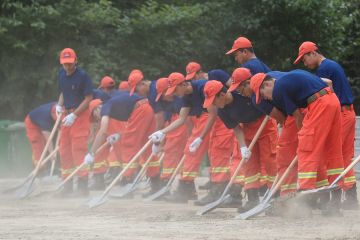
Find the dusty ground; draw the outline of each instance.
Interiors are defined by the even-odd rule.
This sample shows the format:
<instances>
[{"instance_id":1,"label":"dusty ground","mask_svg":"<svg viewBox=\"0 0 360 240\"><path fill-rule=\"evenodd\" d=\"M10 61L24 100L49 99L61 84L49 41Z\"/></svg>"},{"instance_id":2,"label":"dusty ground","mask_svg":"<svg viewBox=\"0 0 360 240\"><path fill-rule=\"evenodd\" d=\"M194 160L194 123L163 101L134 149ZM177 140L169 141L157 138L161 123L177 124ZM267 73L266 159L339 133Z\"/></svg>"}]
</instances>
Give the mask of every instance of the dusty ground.
<instances>
[{"instance_id":1,"label":"dusty ground","mask_svg":"<svg viewBox=\"0 0 360 240\"><path fill-rule=\"evenodd\" d=\"M103 205L96 209L89 209L85 204L87 199L57 199L46 197L18 200L12 195L1 195L0 196L0 239L107 239L164 239L168 240L181 239L198 239L202 240L209 239L223 240L236 239L360 239L360 211L344 211L344 217L327 219L317 214L309 219L296 219L260 216L251 220L242 221L233 219L236 214L234 209L218 209L202 217L196 216L195 213L198 208L190 204L186 205L180 205L161 202L145 203L138 197L132 200L117 200L111 199ZM18 180L0 180L0 191L14 185ZM92 195L100 195L99 191Z\"/></svg>"}]
</instances>

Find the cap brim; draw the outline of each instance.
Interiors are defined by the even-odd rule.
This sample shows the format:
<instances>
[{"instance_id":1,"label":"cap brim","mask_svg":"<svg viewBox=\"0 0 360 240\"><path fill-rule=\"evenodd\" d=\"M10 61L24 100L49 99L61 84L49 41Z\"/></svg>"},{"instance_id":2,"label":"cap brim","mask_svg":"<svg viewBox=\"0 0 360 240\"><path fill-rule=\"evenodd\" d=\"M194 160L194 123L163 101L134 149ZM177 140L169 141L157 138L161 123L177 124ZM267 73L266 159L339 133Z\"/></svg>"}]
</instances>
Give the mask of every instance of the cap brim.
<instances>
[{"instance_id":1,"label":"cap brim","mask_svg":"<svg viewBox=\"0 0 360 240\"><path fill-rule=\"evenodd\" d=\"M214 100L216 95L213 95L213 96L206 98L203 105L203 108L207 108L212 105L212 104Z\"/></svg>"},{"instance_id":2,"label":"cap brim","mask_svg":"<svg viewBox=\"0 0 360 240\"><path fill-rule=\"evenodd\" d=\"M256 104L259 104L261 100L260 95L260 89L261 88L257 89L255 93L256 99Z\"/></svg>"},{"instance_id":3,"label":"cap brim","mask_svg":"<svg viewBox=\"0 0 360 240\"><path fill-rule=\"evenodd\" d=\"M227 52L226 51L226 55L229 55L236 51L238 49L232 49Z\"/></svg>"},{"instance_id":4,"label":"cap brim","mask_svg":"<svg viewBox=\"0 0 360 240\"><path fill-rule=\"evenodd\" d=\"M157 94L155 101L158 102L162 95L162 92L161 92Z\"/></svg>"},{"instance_id":5,"label":"cap brim","mask_svg":"<svg viewBox=\"0 0 360 240\"><path fill-rule=\"evenodd\" d=\"M231 85L227 92L232 92L237 89L240 84L241 83L236 83L238 84L231 84Z\"/></svg>"},{"instance_id":6,"label":"cap brim","mask_svg":"<svg viewBox=\"0 0 360 240\"><path fill-rule=\"evenodd\" d=\"M175 90L177 85L176 85L174 86L173 86L167 89L165 96L166 95L167 96L173 94Z\"/></svg>"},{"instance_id":7,"label":"cap brim","mask_svg":"<svg viewBox=\"0 0 360 240\"><path fill-rule=\"evenodd\" d=\"M195 77L196 73L197 72L192 72L194 73L187 74L185 78L185 80L188 80L186 81L191 80Z\"/></svg>"},{"instance_id":8,"label":"cap brim","mask_svg":"<svg viewBox=\"0 0 360 240\"><path fill-rule=\"evenodd\" d=\"M298 64L298 63L302 58L304 55L305 54L300 54L296 59L293 64Z\"/></svg>"},{"instance_id":9,"label":"cap brim","mask_svg":"<svg viewBox=\"0 0 360 240\"><path fill-rule=\"evenodd\" d=\"M134 93L136 86L132 87L131 86L130 92L129 93L131 97Z\"/></svg>"},{"instance_id":10,"label":"cap brim","mask_svg":"<svg viewBox=\"0 0 360 240\"><path fill-rule=\"evenodd\" d=\"M62 58L64 59L60 59L60 64L70 63L74 63L75 62L75 58Z\"/></svg>"}]
</instances>

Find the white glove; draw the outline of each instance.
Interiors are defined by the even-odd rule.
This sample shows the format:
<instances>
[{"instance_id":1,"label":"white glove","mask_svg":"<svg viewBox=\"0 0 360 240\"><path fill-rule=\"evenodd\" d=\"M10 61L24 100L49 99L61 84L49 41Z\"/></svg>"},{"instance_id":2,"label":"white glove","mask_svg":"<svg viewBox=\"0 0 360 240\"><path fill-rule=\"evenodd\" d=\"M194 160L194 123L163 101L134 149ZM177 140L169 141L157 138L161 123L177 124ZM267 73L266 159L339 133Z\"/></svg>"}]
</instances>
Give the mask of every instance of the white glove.
<instances>
[{"instance_id":1,"label":"white glove","mask_svg":"<svg viewBox=\"0 0 360 240\"><path fill-rule=\"evenodd\" d=\"M120 138L120 134L119 133L115 133L111 135L106 138L106 141L111 145L112 145L117 142Z\"/></svg>"},{"instance_id":2,"label":"white glove","mask_svg":"<svg viewBox=\"0 0 360 240\"><path fill-rule=\"evenodd\" d=\"M69 127L76 121L74 120L78 117L73 113L71 113L65 117L62 122L63 122L63 126L68 127Z\"/></svg>"},{"instance_id":3,"label":"white glove","mask_svg":"<svg viewBox=\"0 0 360 240\"><path fill-rule=\"evenodd\" d=\"M165 137L165 134L160 130L158 131L157 131L150 135L149 138L153 143L158 143L162 142Z\"/></svg>"},{"instance_id":4,"label":"white glove","mask_svg":"<svg viewBox=\"0 0 360 240\"><path fill-rule=\"evenodd\" d=\"M84 163L88 164L86 165L90 165L94 162L94 158L93 154L89 153L85 156L84 161Z\"/></svg>"},{"instance_id":5,"label":"white glove","mask_svg":"<svg viewBox=\"0 0 360 240\"><path fill-rule=\"evenodd\" d=\"M251 151L245 146L243 147L240 148L240 149L242 157L245 161L246 162L248 161L251 156Z\"/></svg>"},{"instance_id":6,"label":"white glove","mask_svg":"<svg viewBox=\"0 0 360 240\"><path fill-rule=\"evenodd\" d=\"M200 146L203 140L199 137L198 137L190 144L189 149L189 151L192 153L196 152L197 150Z\"/></svg>"},{"instance_id":7,"label":"white glove","mask_svg":"<svg viewBox=\"0 0 360 240\"><path fill-rule=\"evenodd\" d=\"M55 108L56 110L56 116L59 117L62 112L63 114L63 107L58 104L57 103Z\"/></svg>"},{"instance_id":8,"label":"white glove","mask_svg":"<svg viewBox=\"0 0 360 240\"><path fill-rule=\"evenodd\" d=\"M156 155L160 152L162 151L162 149L160 145L158 144L153 144L152 147L152 152L155 156Z\"/></svg>"}]
</instances>

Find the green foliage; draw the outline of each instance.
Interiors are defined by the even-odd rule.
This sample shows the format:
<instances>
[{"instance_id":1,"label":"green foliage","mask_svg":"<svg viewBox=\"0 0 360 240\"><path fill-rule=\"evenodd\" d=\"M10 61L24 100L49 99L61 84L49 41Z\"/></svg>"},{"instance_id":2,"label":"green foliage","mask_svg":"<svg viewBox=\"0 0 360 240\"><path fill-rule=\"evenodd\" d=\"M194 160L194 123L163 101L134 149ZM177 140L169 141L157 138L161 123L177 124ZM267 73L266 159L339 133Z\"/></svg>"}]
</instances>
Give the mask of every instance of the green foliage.
<instances>
[{"instance_id":1,"label":"green foliage","mask_svg":"<svg viewBox=\"0 0 360 240\"><path fill-rule=\"evenodd\" d=\"M317 42L327 57L337 60L344 65L354 84L357 84L354 77L359 75L360 15L359 1L353 0L280 0L276 1L264 0L230 0L190 1L168 0L115 1L105 0L63 0L59 1L49 0L27 1L3 0L0 6L0 95L0 107L3 118L21 119L32 108L47 101L56 99L58 94L57 86L58 54L64 47L73 47L78 55L80 64L90 75L96 84L105 75L110 75L118 81L126 79L131 69L140 67L148 78L153 79L168 75L172 71L184 72L186 63L192 60L199 61L205 69L222 68L231 71L236 65L232 58L223 54L231 47L234 39L243 34L253 41L257 56L262 59L272 68L278 70L289 70L295 67L292 63L296 56L298 47L302 41L309 40Z\"/></svg>"}]
</instances>

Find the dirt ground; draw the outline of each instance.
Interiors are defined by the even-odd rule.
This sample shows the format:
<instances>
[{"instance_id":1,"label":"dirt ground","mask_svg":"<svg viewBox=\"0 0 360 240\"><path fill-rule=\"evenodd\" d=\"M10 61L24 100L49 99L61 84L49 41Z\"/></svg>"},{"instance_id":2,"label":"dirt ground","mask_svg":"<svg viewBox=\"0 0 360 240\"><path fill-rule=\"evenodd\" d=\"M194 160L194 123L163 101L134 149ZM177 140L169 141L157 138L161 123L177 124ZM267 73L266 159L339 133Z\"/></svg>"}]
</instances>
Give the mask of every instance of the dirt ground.
<instances>
[{"instance_id":1,"label":"dirt ground","mask_svg":"<svg viewBox=\"0 0 360 240\"><path fill-rule=\"evenodd\" d=\"M14 195L8 195L0 194L0 239L92 239L164 239L168 240L183 239L190 240L194 239L201 240L214 239L218 240L245 239L360 239L360 211L344 211L344 217L336 218L326 218L317 213L311 218L296 219L290 218L270 217L262 215L250 220L235 220L235 209L218 209L203 216L195 216L196 211L200 209L190 203L186 205L158 202L144 203L139 196L129 200L110 199L103 205L95 209L89 209L85 204L88 199L58 199L45 196L21 200L17 199ZM12 186L20 180L0 180L0 191ZM92 196L97 196L101 192L93 192Z\"/></svg>"}]
</instances>

